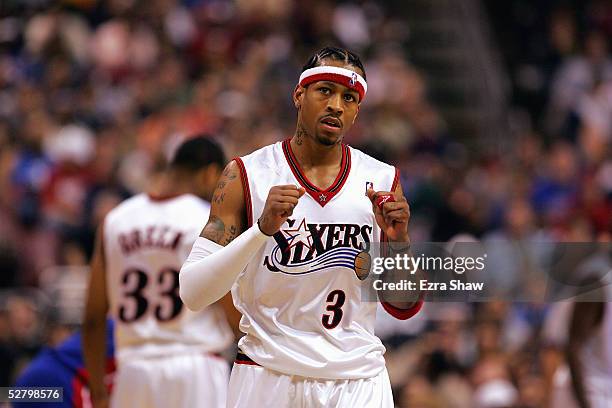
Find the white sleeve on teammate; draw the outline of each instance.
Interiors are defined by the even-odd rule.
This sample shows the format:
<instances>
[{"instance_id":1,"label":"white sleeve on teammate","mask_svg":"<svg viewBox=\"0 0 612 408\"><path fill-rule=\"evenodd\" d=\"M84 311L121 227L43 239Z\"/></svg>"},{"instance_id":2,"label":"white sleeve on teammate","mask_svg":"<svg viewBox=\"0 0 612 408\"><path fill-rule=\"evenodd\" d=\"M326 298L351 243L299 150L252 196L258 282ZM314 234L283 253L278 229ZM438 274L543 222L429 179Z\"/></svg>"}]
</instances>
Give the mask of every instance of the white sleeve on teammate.
<instances>
[{"instance_id":1,"label":"white sleeve on teammate","mask_svg":"<svg viewBox=\"0 0 612 408\"><path fill-rule=\"evenodd\" d=\"M231 288L236 279L254 255L265 243L269 237L262 233L256 223L241 234L224 247L208 239L201 237L197 238L187 259L181 269L179 276L179 294L185 305L192 311L197 311L215 302L224 296Z\"/></svg>"}]
</instances>

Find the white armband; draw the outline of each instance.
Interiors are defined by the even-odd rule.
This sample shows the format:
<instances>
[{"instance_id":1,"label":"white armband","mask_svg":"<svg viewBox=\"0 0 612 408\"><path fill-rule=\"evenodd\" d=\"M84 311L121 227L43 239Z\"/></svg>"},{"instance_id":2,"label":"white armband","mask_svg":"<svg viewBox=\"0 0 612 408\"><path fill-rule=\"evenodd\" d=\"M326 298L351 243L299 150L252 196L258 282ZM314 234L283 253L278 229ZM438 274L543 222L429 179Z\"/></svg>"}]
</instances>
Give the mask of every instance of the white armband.
<instances>
[{"instance_id":1,"label":"white armband","mask_svg":"<svg viewBox=\"0 0 612 408\"><path fill-rule=\"evenodd\" d=\"M188 308L194 311L199 310L215 302L224 296L231 288L237 277L244 269L255 254L265 243L269 237L261 232L257 224L254 225L241 234L224 247L208 239L201 237L197 238L187 259L181 269L179 276L179 291L181 299Z\"/></svg>"}]
</instances>

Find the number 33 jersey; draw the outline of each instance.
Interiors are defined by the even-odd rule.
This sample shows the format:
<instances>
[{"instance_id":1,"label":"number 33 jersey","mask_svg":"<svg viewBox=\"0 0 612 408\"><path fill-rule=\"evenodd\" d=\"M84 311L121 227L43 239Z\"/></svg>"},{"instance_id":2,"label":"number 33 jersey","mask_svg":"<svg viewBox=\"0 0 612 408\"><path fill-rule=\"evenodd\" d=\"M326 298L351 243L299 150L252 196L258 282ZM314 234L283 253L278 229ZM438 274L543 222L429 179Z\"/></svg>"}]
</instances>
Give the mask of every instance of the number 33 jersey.
<instances>
[{"instance_id":1,"label":"number 33 jersey","mask_svg":"<svg viewBox=\"0 0 612 408\"><path fill-rule=\"evenodd\" d=\"M223 350L232 342L233 336L222 311L214 305L197 314L185 308L178 294L178 272L209 216L210 205L196 196L188 194L160 199L141 194L123 202L108 214L104 223L104 245L106 268L106 280L111 314L116 322L115 336L119 359L173 354L185 352L215 352Z\"/></svg>"},{"instance_id":2,"label":"number 33 jersey","mask_svg":"<svg viewBox=\"0 0 612 408\"><path fill-rule=\"evenodd\" d=\"M394 167L378 161L355 149L343 145L341 168L334 182L325 191L312 184L301 170L287 140L263 148L236 161L240 167L249 224L261 216L269 190L273 186L291 184L304 187L306 192L300 199L291 216L257 253L237 279L232 289L234 303L243 315L240 326L245 335L239 342L240 349L255 362L266 368L287 374L327 379L350 379L375 377L384 367L384 347L374 333L376 302L362 302L360 281L354 269L354 258L373 242L379 245L381 232L375 221L371 203L366 194L366 188L371 187L375 190L393 191L397 182L397 173Z\"/></svg>"}]
</instances>

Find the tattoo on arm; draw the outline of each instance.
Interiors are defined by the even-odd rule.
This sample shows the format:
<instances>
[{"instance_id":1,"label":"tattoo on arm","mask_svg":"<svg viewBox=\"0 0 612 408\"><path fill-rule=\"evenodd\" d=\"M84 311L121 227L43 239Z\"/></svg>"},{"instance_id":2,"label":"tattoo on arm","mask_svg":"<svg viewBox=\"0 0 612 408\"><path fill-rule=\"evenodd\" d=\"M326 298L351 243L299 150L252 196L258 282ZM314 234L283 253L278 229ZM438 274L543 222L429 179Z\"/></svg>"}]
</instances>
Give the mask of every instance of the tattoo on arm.
<instances>
[{"instance_id":1,"label":"tattoo on arm","mask_svg":"<svg viewBox=\"0 0 612 408\"><path fill-rule=\"evenodd\" d=\"M213 202L217 204L222 204L224 200L225 196L225 192L217 192L213 197Z\"/></svg>"},{"instance_id":2,"label":"tattoo on arm","mask_svg":"<svg viewBox=\"0 0 612 408\"><path fill-rule=\"evenodd\" d=\"M217 187L219 189L225 188L226 180L229 181L234 180L237 176L236 172L231 170L231 169L226 167L223 172Z\"/></svg>"},{"instance_id":3,"label":"tattoo on arm","mask_svg":"<svg viewBox=\"0 0 612 408\"><path fill-rule=\"evenodd\" d=\"M227 228L222 220L218 217L213 215L210 218L207 224L203 230L201 236L217 243L224 246L229 244L232 241L239 235L239 231L237 225L231 225Z\"/></svg>"},{"instance_id":4,"label":"tattoo on arm","mask_svg":"<svg viewBox=\"0 0 612 408\"><path fill-rule=\"evenodd\" d=\"M225 234L225 225L223 221L217 216L211 215L208 221L201 234L201 236L219 244L220 244Z\"/></svg>"},{"instance_id":5,"label":"tattoo on arm","mask_svg":"<svg viewBox=\"0 0 612 408\"><path fill-rule=\"evenodd\" d=\"M224 190L228 183L229 182L237 178L236 172L229 168L225 168L216 187L213 195L212 202L218 204L222 204L224 200L225 196L225 192Z\"/></svg>"},{"instance_id":6,"label":"tattoo on arm","mask_svg":"<svg viewBox=\"0 0 612 408\"><path fill-rule=\"evenodd\" d=\"M227 226L225 224L221 217L211 214L207 223L200 236L208 239L221 245L227 245L241 233L241 226L230 221L231 225ZM237 171L228 166L224 170L214 192L212 200L213 208L217 205L224 205L224 202L226 195L225 189L230 182L238 177Z\"/></svg>"},{"instance_id":7,"label":"tattoo on arm","mask_svg":"<svg viewBox=\"0 0 612 408\"><path fill-rule=\"evenodd\" d=\"M224 245L225 245L229 244L232 240L236 238L238 234L238 230L236 226L232 225L228 228L228 234L225 238L223 244Z\"/></svg>"}]
</instances>

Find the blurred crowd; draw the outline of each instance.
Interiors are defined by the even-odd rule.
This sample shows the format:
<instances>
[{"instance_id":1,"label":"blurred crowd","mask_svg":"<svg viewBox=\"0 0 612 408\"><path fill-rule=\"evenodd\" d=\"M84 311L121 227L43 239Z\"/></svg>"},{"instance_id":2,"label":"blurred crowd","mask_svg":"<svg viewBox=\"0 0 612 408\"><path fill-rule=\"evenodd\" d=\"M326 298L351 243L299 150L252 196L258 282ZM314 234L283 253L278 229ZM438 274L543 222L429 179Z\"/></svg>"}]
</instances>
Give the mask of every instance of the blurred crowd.
<instances>
[{"instance_id":1,"label":"blurred crowd","mask_svg":"<svg viewBox=\"0 0 612 408\"><path fill-rule=\"evenodd\" d=\"M326 44L340 44L362 55L370 92L346 142L398 167L411 209L411 234L413 241L447 241L461 233L483 240L501 237L529 244L543 235L561 241L609 241L612 222L612 59L609 47L612 36L612 7L609 2L595 0L553 8L553 2L486 2L495 36L513 84L513 103L508 108L512 148L502 152L481 151L462 143L466 135L455 134L446 126L443 113L429 102L425 76L410 61L405 47L409 29L401 16L410 12L408 3L363 1L283 0L63 0L8 0L0 9L0 384L9 384L26 361L45 344L55 344L78 325L78 312L96 228L107 212L123 199L144 190L180 140L202 132L220 139L229 157L245 154L259 147L292 136L297 117L290 97L302 66L312 52ZM396 401L400 407L546 406L554 370L561 363L563 338L543 334L556 308L541 304L493 302L489 303L431 305L413 322L391 325L381 318Z\"/></svg>"}]
</instances>

